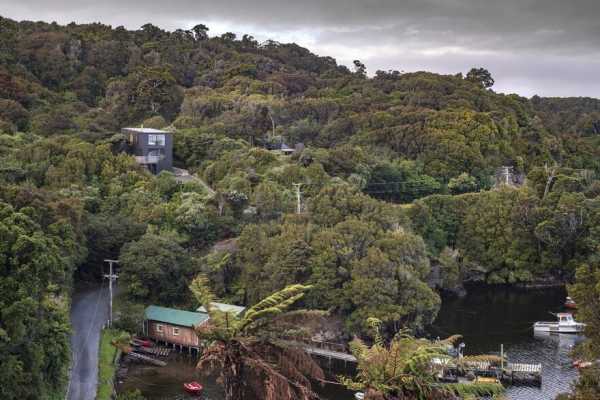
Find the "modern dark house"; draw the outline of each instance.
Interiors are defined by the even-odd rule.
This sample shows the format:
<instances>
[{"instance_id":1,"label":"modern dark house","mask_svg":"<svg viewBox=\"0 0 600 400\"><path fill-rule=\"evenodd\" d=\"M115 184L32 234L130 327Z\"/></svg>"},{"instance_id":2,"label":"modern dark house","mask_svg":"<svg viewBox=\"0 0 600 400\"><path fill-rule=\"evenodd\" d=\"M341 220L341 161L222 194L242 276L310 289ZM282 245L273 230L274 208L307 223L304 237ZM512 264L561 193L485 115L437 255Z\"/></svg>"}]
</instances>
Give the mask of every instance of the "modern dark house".
<instances>
[{"instance_id":1,"label":"modern dark house","mask_svg":"<svg viewBox=\"0 0 600 400\"><path fill-rule=\"evenodd\" d=\"M129 144L138 163L147 167L153 174L157 174L164 170L171 171L173 166L173 141L172 134L166 131L149 128L123 128L122 132L126 137Z\"/></svg>"}]
</instances>

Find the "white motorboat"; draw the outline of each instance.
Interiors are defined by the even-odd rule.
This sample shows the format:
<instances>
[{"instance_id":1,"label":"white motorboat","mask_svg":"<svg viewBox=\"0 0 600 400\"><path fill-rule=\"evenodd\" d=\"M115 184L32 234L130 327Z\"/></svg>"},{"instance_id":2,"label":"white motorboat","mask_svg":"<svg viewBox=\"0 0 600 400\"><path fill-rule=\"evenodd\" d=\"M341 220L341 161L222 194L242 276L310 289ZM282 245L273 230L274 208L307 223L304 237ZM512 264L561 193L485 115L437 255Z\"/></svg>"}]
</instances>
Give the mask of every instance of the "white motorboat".
<instances>
[{"instance_id":1,"label":"white motorboat","mask_svg":"<svg viewBox=\"0 0 600 400\"><path fill-rule=\"evenodd\" d=\"M568 313L560 313L556 314L553 314L557 317L557 321L550 322L546 321L539 321L534 323L533 327L535 332L565 333L575 334L576 333L582 333L585 327L585 324L576 322L573 318L572 314Z\"/></svg>"}]
</instances>

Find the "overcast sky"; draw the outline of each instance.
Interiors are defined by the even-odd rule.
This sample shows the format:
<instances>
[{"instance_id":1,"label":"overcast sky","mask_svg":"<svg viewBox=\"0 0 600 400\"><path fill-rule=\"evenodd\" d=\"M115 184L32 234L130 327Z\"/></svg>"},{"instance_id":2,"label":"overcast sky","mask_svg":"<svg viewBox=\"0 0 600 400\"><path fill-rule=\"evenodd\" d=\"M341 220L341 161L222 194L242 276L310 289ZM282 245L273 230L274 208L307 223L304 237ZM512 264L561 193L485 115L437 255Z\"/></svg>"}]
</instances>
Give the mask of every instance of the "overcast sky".
<instances>
[{"instance_id":1,"label":"overcast sky","mask_svg":"<svg viewBox=\"0 0 600 400\"><path fill-rule=\"evenodd\" d=\"M360 59L370 71L396 69L402 71L424 70L442 73L466 72L473 66L483 66L491 72L497 82L493 89L500 92L515 92L525 96L600 96L600 0L271 0L164 0L0 0L0 15L15 19L54 21L61 23L78 22L98 22L135 29L148 22L169 30L190 28L200 22L209 26L212 36L229 31L240 34L249 33L259 40L271 39L283 42L295 42L320 55L333 57L343 64L350 65L354 59Z\"/></svg>"}]
</instances>

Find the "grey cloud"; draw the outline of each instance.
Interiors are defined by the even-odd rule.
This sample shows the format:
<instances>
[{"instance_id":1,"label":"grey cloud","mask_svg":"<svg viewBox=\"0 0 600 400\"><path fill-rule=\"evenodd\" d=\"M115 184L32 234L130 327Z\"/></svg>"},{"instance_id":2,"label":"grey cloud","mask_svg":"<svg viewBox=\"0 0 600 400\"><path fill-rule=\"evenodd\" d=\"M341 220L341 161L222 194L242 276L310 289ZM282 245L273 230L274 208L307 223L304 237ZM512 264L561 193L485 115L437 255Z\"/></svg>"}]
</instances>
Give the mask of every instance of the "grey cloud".
<instances>
[{"instance_id":1,"label":"grey cloud","mask_svg":"<svg viewBox=\"0 0 600 400\"><path fill-rule=\"evenodd\" d=\"M274 0L229 0L213 1L191 0L152 1L84 0L23 0L19 2L0 0L0 13L17 19L56 20L61 23L98 21L135 29L147 21L168 29L185 28L201 22L222 30L254 34L258 37L278 40L293 39L323 55L330 55L346 63L359 57L370 70L383 69L413 70L420 69L452 73L467 70L470 66L481 65L490 69L496 77L497 90L516 91L525 95L536 93L547 95L600 95L595 72L600 62L600 2L596 0L311 0L294 1Z\"/></svg>"}]
</instances>

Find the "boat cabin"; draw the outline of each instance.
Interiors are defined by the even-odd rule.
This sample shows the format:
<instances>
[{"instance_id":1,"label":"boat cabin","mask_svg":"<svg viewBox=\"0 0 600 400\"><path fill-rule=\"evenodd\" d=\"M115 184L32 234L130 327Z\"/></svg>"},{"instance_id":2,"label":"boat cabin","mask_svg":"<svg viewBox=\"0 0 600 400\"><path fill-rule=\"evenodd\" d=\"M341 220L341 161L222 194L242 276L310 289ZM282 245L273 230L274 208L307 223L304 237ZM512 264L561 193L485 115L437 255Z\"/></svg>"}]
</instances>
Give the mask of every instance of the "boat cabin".
<instances>
[{"instance_id":1,"label":"boat cabin","mask_svg":"<svg viewBox=\"0 0 600 400\"><path fill-rule=\"evenodd\" d=\"M567 325L570 324L574 324L575 322L574 318L573 318L572 314L568 313L560 313L556 314L559 324L563 324Z\"/></svg>"}]
</instances>

